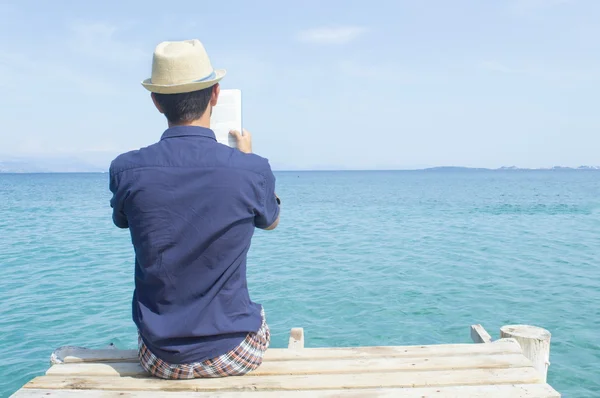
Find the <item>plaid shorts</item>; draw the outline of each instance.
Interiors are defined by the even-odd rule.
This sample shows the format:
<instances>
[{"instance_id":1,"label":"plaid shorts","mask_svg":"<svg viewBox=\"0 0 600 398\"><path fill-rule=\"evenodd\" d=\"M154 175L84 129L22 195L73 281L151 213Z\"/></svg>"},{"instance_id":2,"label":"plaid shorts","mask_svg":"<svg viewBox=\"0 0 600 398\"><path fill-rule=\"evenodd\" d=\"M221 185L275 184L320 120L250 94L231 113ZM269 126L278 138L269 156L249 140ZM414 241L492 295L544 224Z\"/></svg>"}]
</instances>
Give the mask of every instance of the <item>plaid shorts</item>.
<instances>
[{"instance_id":1,"label":"plaid shorts","mask_svg":"<svg viewBox=\"0 0 600 398\"><path fill-rule=\"evenodd\" d=\"M156 357L146 346L140 336L138 336L138 357L143 368L155 377L166 379L182 379L205 378L232 376L240 376L256 369L261 365L264 354L270 343L270 331L265 318L264 309L261 310L262 324L258 332L249 333L243 342L236 348L218 357L200 362L188 364L170 364Z\"/></svg>"}]
</instances>

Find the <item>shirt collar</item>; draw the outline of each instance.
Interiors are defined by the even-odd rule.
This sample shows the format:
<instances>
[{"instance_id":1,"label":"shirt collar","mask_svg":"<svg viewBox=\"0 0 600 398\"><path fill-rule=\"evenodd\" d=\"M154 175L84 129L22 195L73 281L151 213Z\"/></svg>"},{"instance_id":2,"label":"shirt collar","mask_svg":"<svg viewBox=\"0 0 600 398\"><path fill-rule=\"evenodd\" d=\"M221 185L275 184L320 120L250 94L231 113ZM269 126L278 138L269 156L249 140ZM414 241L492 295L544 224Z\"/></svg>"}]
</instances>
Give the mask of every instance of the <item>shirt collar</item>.
<instances>
[{"instance_id":1,"label":"shirt collar","mask_svg":"<svg viewBox=\"0 0 600 398\"><path fill-rule=\"evenodd\" d=\"M211 129L198 126L174 126L166 130L161 137L161 141L168 138L190 136L199 136L209 138L216 140L216 137L214 133Z\"/></svg>"}]
</instances>

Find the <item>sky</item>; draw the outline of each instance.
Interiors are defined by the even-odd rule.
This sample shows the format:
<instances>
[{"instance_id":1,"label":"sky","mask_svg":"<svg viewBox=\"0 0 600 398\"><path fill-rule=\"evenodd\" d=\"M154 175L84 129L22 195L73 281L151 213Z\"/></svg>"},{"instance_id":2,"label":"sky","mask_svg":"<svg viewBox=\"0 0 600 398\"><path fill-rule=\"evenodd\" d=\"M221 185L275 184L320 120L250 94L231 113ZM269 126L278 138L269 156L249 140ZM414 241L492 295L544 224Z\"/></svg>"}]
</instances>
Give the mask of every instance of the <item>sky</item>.
<instances>
[{"instance_id":1,"label":"sky","mask_svg":"<svg viewBox=\"0 0 600 398\"><path fill-rule=\"evenodd\" d=\"M167 126L163 116L158 113L140 82L150 76L153 49L160 41L198 38L205 45L214 67L228 69L221 87L242 89L244 127L253 132L255 152L269 159L274 169L407 169L438 166L494 167L506 166L533 167L600 165L600 0L434 0L360 1L346 0L260 1L62 1L0 0L0 157L76 157L107 164L116 154L156 143Z\"/></svg>"}]
</instances>

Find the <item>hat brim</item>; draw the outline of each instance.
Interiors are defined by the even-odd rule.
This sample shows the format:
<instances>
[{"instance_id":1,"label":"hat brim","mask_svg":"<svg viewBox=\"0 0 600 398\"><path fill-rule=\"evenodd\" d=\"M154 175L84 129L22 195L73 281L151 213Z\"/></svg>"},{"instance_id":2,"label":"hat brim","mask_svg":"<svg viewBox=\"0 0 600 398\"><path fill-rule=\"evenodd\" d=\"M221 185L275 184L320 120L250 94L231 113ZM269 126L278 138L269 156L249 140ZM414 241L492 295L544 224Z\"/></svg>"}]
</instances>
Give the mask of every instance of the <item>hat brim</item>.
<instances>
[{"instance_id":1,"label":"hat brim","mask_svg":"<svg viewBox=\"0 0 600 398\"><path fill-rule=\"evenodd\" d=\"M191 82L173 85L165 85L153 84L150 78L143 81L142 84L148 91L161 94L178 94L191 92L201 90L212 86L219 82L226 74L226 69L218 69L214 71L214 77L210 79Z\"/></svg>"}]
</instances>

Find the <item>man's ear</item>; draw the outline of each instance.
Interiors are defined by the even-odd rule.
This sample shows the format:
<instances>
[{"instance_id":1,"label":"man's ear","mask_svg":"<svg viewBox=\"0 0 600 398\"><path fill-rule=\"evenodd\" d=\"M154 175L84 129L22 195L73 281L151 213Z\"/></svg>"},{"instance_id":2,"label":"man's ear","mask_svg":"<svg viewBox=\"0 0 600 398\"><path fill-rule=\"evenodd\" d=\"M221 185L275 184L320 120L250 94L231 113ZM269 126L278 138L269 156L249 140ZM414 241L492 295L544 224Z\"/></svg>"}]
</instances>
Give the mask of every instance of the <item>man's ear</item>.
<instances>
[{"instance_id":1,"label":"man's ear","mask_svg":"<svg viewBox=\"0 0 600 398\"><path fill-rule=\"evenodd\" d=\"M164 114L164 112L162 108L156 98L156 97L154 93L151 93L151 97L155 106L160 113L163 114Z\"/></svg>"},{"instance_id":2,"label":"man's ear","mask_svg":"<svg viewBox=\"0 0 600 398\"><path fill-rule=\"evenodd\" d=\"M213 86L210 103L211 107L213 107L217 105L218 99L220 92L220 84L218 83Z\"/></svg>"}]
</instances>

